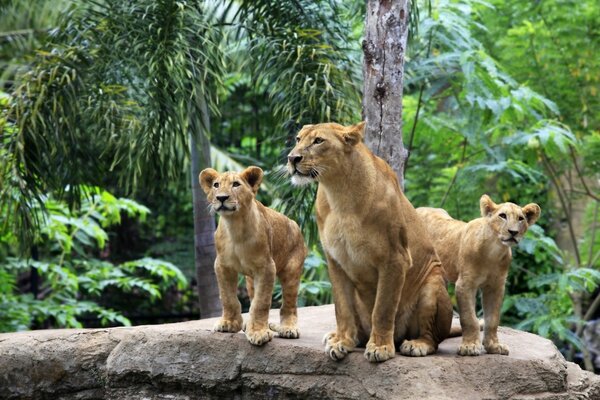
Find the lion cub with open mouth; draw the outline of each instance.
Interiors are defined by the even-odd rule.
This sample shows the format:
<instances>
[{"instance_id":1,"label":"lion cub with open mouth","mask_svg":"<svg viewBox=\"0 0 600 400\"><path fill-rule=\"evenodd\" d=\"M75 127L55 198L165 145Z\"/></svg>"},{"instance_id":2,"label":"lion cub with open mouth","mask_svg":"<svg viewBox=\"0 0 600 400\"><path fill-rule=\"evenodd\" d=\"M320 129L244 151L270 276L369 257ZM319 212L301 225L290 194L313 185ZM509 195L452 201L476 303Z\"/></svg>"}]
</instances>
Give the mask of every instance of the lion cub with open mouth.
<instances>
[{"instance_id":1,"label":"lion cub with open mouth","mask_svg":"<svg viewBox=\"0 0 600 400\"><path fill-rule=\"evenodd\" d=\"M274 330L282 338L299 338L299 332L297 326L297 296L303 265L307 252L299 226L285 216L261 204L255 197L263 178L263 172L259 167L251 166L240 173L232 172L219 173L213 169L206 169L201 172L199 178L201 186L206 194L212 210L221 216L215 235L217 255L215 267L223 309L223 316L216 324L213 330L221 332L239 332L242 328L241 305L237 297L238 272L246 275L248 291L251 301L250 316L245 328L245 334L251 344L260 346L271 340ZM276 274L280 280L283 293L283 302L280 312L280 325L268 324L268 317Z\"/></svg>"},{"instance_id":2,"label":"lion cub with open mouth","mask_svg":"<svg viewBox=\"0 0 600 400\"><path fill-rule=\"evenodd\" d=\"M480 200L481 217L467 223L453 219L444 209L423 207L417 208L417 212L424 221L442 263L446 278L451 282L456 282L456 292L463 338L458 350L458 355L475 356L480 354L482 350L479 334L480 327L475 311L475 302L477 291L481 287L484 313L484 335L483 346L489 354L509 355L509 347L499 342L497 334L506 278L512 257L511 247L519 243L529 226L535 223L540 216L541 210L537 204L531 203L523 207L510 203L495 204L488 195L483 195Z\"/></svg>"}]
</instances>

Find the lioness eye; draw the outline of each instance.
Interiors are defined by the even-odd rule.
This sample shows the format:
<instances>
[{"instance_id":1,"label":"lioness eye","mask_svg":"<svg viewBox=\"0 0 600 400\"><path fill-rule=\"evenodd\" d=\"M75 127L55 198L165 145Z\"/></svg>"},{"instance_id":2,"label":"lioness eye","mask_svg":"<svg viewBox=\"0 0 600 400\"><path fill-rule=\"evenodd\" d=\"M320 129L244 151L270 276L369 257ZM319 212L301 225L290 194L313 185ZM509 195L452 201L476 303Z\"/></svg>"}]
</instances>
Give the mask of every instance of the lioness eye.
<instances>
[{"instance_id":1,"label":"lioness eye","mask_svg":"<svg viewBox=\"0 0 600 400\"><path fill-rule=\"evenodd\" d=\"M322 138L318 137L314 139L314 144L319 144L324 142L324 140Z\"/></svg>"},{"instance_id":2,"label":"lioness eye","mask_svg":"<svg viewBox=\"0 0 600 400\"><path fill-rule=\"evenodd\" d=\"M501 213L500 212L499 217L506 220L507 217L505 213Z\"/></svg>"},{"instance_id":3,"label":"lioness eye","mask_svg":"<svg viewBox=\"0 0 600 400\"><path fill-rule=\"evenodd\" d=\"M235 187L239 187L240 185L240 183L236 181L234 182L233 182L232 186Z\"/></svg>"},{"instance_id":4,"label":"lioness eye","mask_svg":"<svg viewBox=\"0 0 600 400\"><path fill-rule=\"evenodd\" d=\"M296 137L296 142L298 143L300 141L300 137Z\"/></svg>"}]
</instances>

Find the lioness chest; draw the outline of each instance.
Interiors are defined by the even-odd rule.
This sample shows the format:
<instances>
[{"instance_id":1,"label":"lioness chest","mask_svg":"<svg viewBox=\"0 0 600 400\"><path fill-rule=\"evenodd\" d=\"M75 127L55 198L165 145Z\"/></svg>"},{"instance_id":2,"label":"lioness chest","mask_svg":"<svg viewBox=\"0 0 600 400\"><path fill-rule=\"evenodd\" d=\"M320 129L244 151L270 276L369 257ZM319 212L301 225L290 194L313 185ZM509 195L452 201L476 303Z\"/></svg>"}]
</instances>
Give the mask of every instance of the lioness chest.
<instances>
[{"instance_id":1,"label":"lioness chest","mask_svg":"<svg viewBox=\"0 0 600 400\"><path fill-rule=\"evenodd\" d=\"M388 254L386 247L387 240L382 230L378 230L353 216L346 216L340 217L330 214L319 226L321 240L325 250L343 269L353 282L362 284L377 281L377 266L386 261Z\"/></svg>"}]
</instances>

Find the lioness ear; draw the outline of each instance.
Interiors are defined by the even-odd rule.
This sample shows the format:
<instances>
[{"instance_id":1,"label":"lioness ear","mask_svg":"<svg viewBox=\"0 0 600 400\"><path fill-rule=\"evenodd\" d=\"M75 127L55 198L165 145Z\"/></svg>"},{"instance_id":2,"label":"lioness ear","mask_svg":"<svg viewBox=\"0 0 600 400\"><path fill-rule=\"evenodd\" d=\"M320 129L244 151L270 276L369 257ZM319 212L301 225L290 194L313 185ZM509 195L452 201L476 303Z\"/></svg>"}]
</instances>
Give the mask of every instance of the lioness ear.
<instances>
[{"instance_id":1,"label":"lioness ear","mask_svg":"<svg viewBox=\"0 0 600 400\"><path fill-rule=\"evenodd\" d=\"M484 194L480 199L480 204L481 216L483 217L487 217L491 215L495 210L497 206L487 194Z\"/></svg>"},{"instance_id":2,"label":"lioness ear","mask_svg":"<svg viewBox=\"0 0 600 400\"><path fill-rule=\"evenodd\" d=\"M357 144L363 140L364 131L366 123L367 122L363 121L355 125L348 127L346 132L344 134L344 140L349 144L353 146Z\"/></svg>"},{"instance_id":3,"label":"lioness ear","mask_svg":"<svg viewBox=\"0 0 600 400\"><path fill-rule=\"evenodd\" d=\"M199 181L202 188L205 193L208 194L212 188L212 185L219 175L217 171L211 168L208 168L201 171L199 175Z\"/></svg>"},{"instance_id":4,"label":"lioness ear","mask_svg":"<svg viewBox=\"0 0 600 400\"><path fill-rule=\"evenodd\" d=\"M250 166L244 170L241 174L242 178L251 186L252 190L255 194L258 192L263 176L263 171L261 168L254 166Z\"/></svg>"},{"instance_id":5,"label":"lioness ear","mask_svg":"<svg viewBox=\"0 0 600 400\"><path fill-rule=\"evenodd\" d=\"M523 213L524 213L527 220L528 225L531 225L535 223L538 219L541 213L541 209L538 204L533 203L532 203L525 205L522 209Z\"/></svg>"}]
</instances>

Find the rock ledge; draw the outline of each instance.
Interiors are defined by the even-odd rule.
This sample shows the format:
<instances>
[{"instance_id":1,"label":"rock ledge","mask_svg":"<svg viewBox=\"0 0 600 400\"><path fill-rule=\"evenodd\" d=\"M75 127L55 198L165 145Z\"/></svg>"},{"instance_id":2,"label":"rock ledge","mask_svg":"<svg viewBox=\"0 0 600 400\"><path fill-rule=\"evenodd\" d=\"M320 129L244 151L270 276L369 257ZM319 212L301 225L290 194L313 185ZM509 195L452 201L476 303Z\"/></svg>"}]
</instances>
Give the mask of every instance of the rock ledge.
<instances>
[{"instance_id":1,"label":"rock ledge","mask_svg":"<svg viewBox=\"0 0 600 400\"><path fill-rule=\"evenodd\" d=\"M370 364L358 350L339 363L327 358L321 343L322 336L334 327L334 309L330 306L299 308L301 339L295 340L275 338L261 349L250 345L242 334L222 334L210 332L214 319L162 325L104 329L35 331L0 335L0 399L132 399L303 399L542 399L600 399L600 377L582 370L576 365L565 361L552 342L535 335L502 327L498 335L511 349L511 356L485 355L477 357L460 357L455 354L460 338L449 339L442 343L438 354L422 358L397 357L382 364ZM277 310L272 310L271 321L278 321Z\"/></svg>"}]
</instances>

